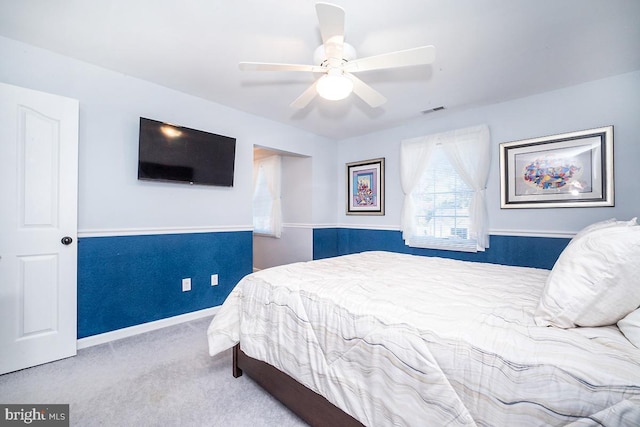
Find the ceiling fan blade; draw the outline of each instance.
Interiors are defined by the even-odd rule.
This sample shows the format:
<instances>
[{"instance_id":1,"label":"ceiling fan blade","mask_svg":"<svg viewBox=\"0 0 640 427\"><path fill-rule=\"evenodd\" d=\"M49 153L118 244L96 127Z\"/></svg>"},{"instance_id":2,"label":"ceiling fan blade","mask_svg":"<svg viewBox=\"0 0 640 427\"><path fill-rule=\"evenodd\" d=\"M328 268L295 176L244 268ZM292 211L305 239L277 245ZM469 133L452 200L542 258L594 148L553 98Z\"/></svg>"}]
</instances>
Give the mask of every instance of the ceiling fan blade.
<instances>
[{"instance_id":1,"label":"ceiling fan blade","mask_svg":"<svg viewBox=\"0 0 640 427\"><path fill-rule=\"evenodd\" d=\"M320 66L299 64L266 63L252 62L239 62L239 69L243 71L297 71L320 72L326 72L326 69Z\"/></svg>"},{"instance_id":2,"label":"ceiling fan blade","mask_svg":"<svg viewBox=\"0 0 640 427\"><path fill-rule=\"evenodd\" d=\"M385 97L370 86L355 76L349 73L345 73L345 77L346 76L353 81L354 85L353 92L369 105L373 108L379 107L387 101Z\"/></svg>"},{"instance_id":3,"label":"ceiling fan blade","mask_svg":"<svg viewBox=\"0 0 640 427\"><path fill-rule=\"evenodd\" d=\"M341 61L343 56L345 14L344 9L335 5L327 3L317 3L316 8L320 29L322 39L327 59L333 58Z\"/></svg>"},{"instance_id":4,"label":"ceiling fan blade","mask_svg":"<svg viewBox=\"0 0 640 427\"><path fill-rule=\"evenodd\" d=\"M316 87L317 79L313 84L306 89L303 93L290 104L291 107L298 109L302 109L308 105L315 97L317 93Z\"/></svg>"},{"instance_id":5,"label":"ceiling fan blade","mask_svg":"<svg viewBox=\"0 0 640 427\"><path fill-rule=\"evenodd\" d=\"M374 70L388 68L393 68L429 64L435 60L435 47L430 45L405 50L392 52L384 54L356 59L346 63L342 66L343 70L350 72L356 72Z\"/></svg>"}]
</instances>

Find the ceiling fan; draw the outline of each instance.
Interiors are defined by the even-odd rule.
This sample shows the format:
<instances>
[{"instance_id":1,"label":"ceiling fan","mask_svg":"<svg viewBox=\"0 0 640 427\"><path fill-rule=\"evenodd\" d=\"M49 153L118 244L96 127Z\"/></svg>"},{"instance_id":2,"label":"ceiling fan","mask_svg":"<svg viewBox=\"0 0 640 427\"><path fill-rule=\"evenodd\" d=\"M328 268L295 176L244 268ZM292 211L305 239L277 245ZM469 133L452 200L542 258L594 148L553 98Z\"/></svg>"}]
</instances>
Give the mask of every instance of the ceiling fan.
<instances>
[{"instance_id":1,"label":"ceiling fan","mask_svg":"<svg viewBox=\"0 0 640 427\"><path fill-rule=\"evenodd\" d=\"M265 71L304 71L324 74L291 103L292 107L301 109L308 105L317 94L326 99L333 100L345 99L352 91L373 108L378 107L386 102L386 98L354 75L356 72L429 64L435 60L435 47L430 45L373 56L356 59L356 53L354 47L344 42L344 32L345 12L341 7L327 3L316 3L316 10L323 44L316 49L314 53L314 65L248 62L241 62L239 66L240 70Z\"/></svg>"}]
</instances>

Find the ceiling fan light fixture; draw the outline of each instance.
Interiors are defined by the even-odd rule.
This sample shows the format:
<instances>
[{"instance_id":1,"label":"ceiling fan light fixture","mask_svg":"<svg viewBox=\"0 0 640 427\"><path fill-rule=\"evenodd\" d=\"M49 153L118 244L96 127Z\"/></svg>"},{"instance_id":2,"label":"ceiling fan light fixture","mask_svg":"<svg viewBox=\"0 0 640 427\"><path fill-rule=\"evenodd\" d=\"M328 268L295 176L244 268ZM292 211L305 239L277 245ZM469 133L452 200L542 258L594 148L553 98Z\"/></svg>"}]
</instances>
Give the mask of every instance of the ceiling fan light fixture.
<instances>
[{"instance_id":1,"label":"ceiling fan light fixture","mask_svg":"<svg viewBox=\"0 0 640 427\"><path fill-rule=\"evenodd\" d=\"M345 11L342 7L324 2L318 2L316 8L322 44L314 50L313 65L305 64L296 64L241 62L239 66L240 70L269 71L298 71L322 74L318 79L290 104L292 108L303 109L318 95L326 100L340 100L348 97L352 92L372 108L376 108L387 102L386 98L356 76L358 72L432 64L435 59L435 48L431 45L396 51L356 59L356 50L344 40Z\"/></svg>"},{"instance_id":2,"label":"ceiling fan light fixture","mask_svg":"<svg viewBox=\"0 0 640 427\"><path fill-rule=\"evenodd\" d=\"M329 100L340 100L349 96L353 90L354 86L353 81L344 75L340 69L332 69L318 80L316 87L317 93L323 98Z\"/></svg>"}]
</instances>

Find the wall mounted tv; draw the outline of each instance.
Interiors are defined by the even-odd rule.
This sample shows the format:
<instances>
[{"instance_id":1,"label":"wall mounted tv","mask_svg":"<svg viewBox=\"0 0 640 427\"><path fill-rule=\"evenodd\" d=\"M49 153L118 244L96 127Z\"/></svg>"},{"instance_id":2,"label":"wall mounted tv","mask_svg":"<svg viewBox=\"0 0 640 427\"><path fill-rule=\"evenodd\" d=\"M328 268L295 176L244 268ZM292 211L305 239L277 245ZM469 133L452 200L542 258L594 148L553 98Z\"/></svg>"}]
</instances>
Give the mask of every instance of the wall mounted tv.
<instances>
[{"instance_id":1,"label":"wall mounted tv","mask_svg":"<svg viewBox=\"0 0 640 427\"><path fill-rule=\"evenodd\" d=\"M141 117L140 120L139 137L138 180L154 180L229 187L233 187L236 139L234 138L169 124Z\"/></svg>"}]
</instances>

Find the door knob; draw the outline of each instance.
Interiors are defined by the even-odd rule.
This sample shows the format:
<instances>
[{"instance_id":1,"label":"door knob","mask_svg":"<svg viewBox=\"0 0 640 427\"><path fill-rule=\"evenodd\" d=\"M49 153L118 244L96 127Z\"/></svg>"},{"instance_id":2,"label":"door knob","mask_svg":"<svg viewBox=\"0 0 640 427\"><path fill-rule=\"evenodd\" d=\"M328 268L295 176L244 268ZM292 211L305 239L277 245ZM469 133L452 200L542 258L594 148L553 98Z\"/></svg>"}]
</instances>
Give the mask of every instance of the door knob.
<instances>
[{"instance_id":1,"label":"door knob","mask_svg":"<svg viewBox=\"0 0 640 427\"><path fill-rule=\"evenodd\" d=\"M72 243L73 239L71 238L72 237L66 236L61 239L61 243L65 245L70 245Z\"/></svg>"}]
</instances>

